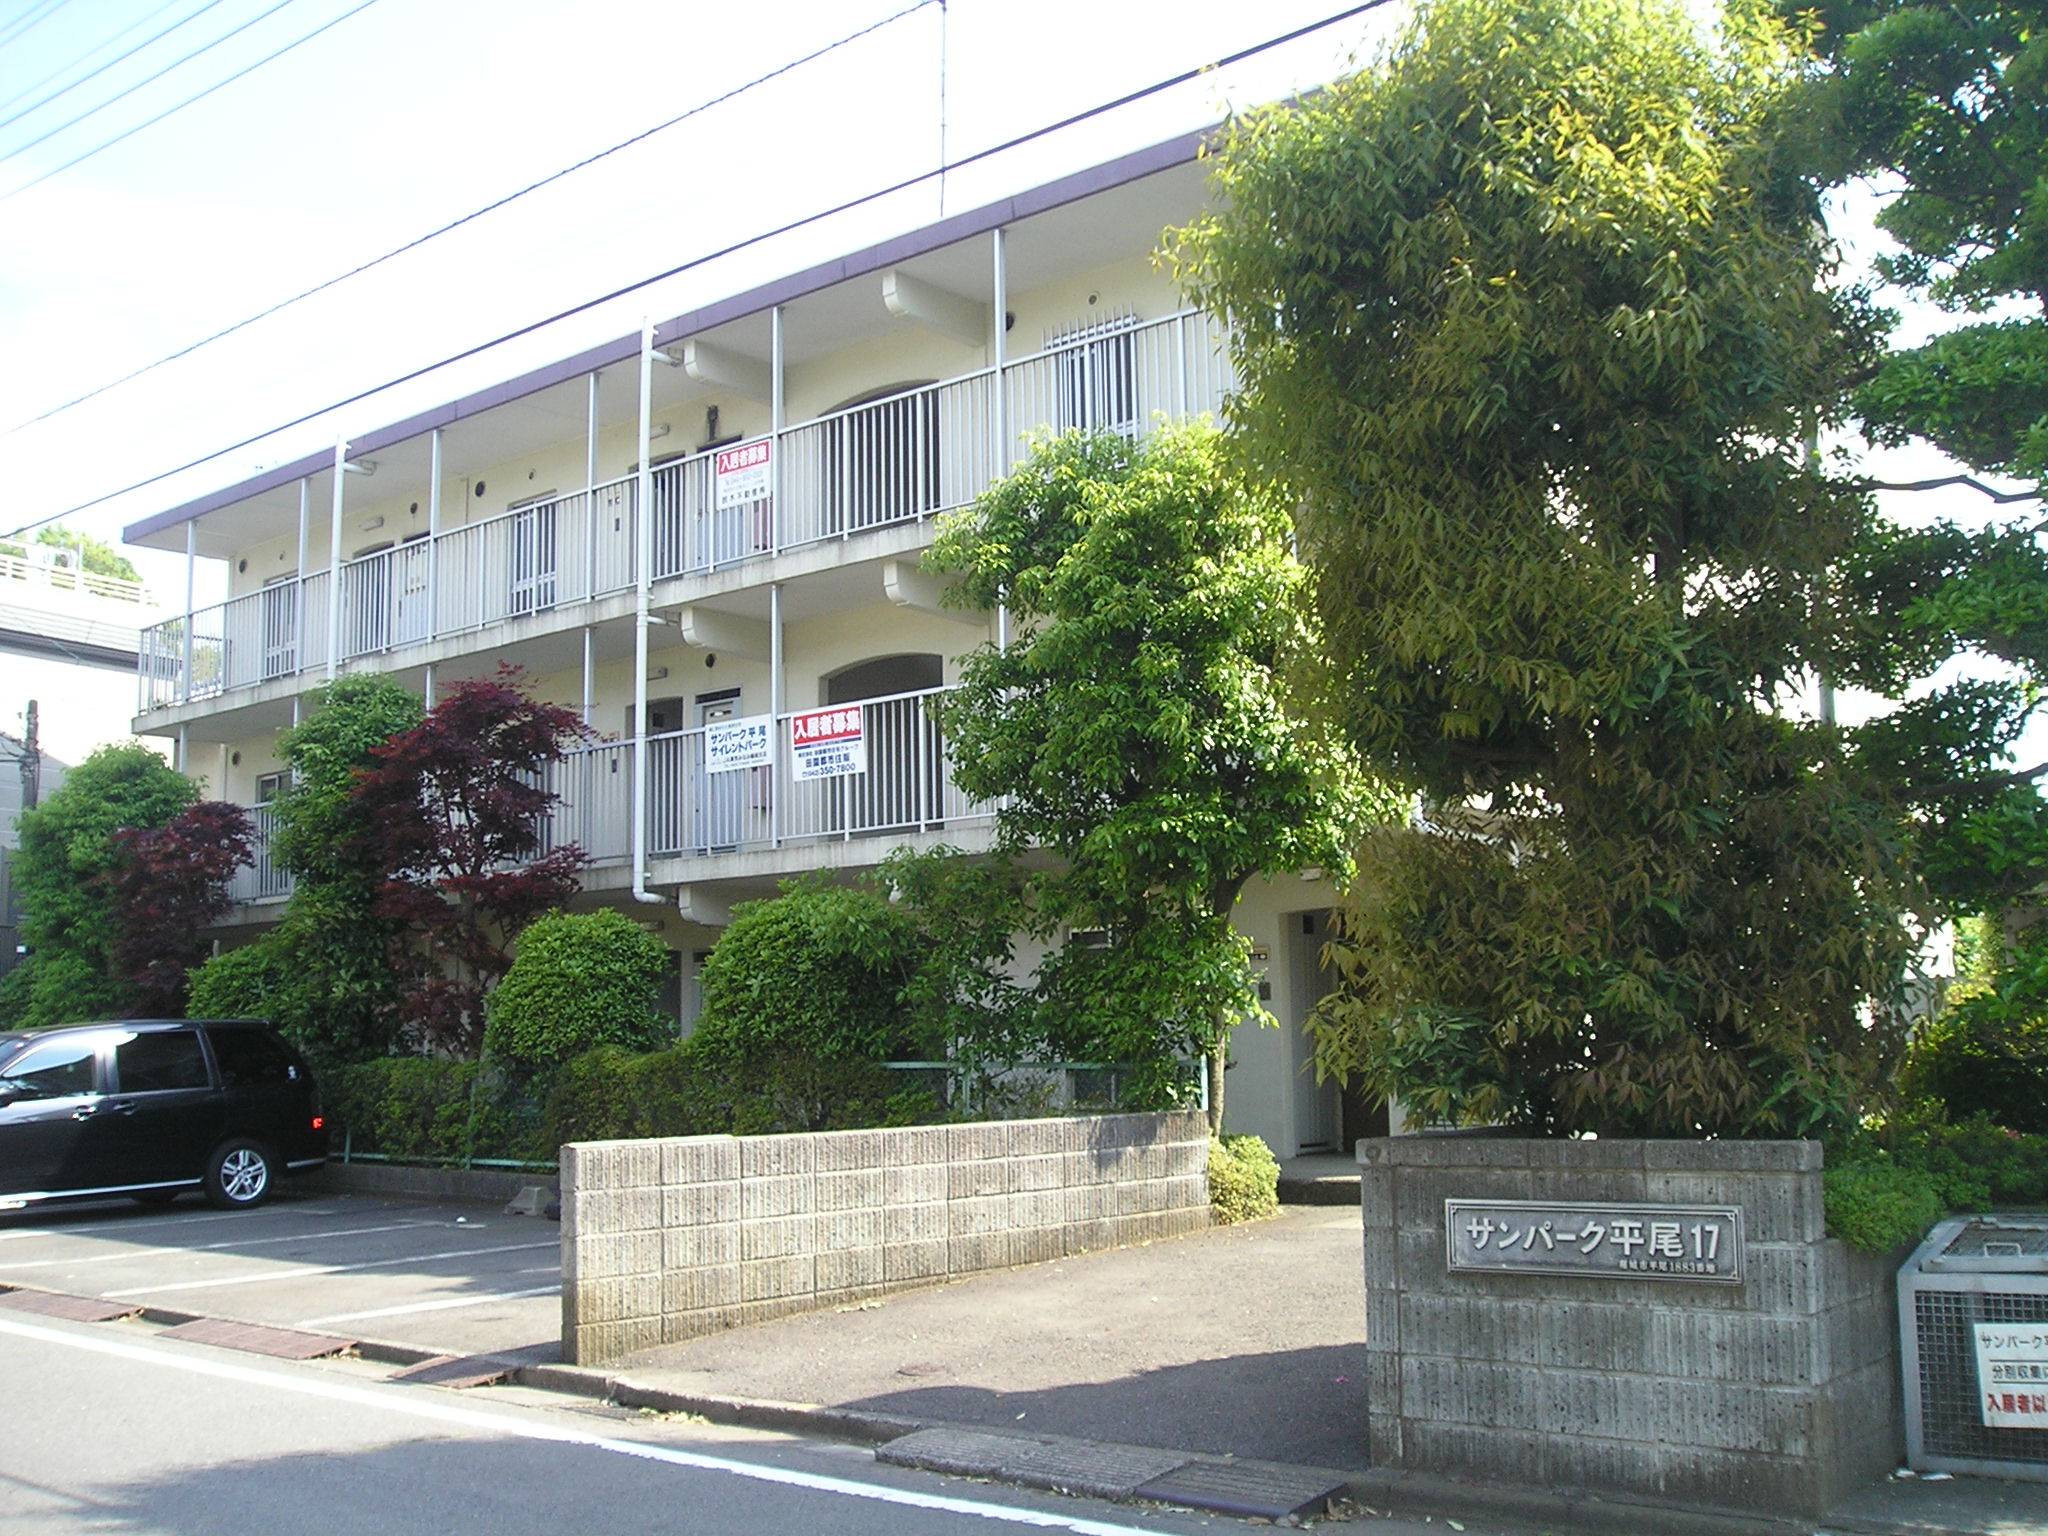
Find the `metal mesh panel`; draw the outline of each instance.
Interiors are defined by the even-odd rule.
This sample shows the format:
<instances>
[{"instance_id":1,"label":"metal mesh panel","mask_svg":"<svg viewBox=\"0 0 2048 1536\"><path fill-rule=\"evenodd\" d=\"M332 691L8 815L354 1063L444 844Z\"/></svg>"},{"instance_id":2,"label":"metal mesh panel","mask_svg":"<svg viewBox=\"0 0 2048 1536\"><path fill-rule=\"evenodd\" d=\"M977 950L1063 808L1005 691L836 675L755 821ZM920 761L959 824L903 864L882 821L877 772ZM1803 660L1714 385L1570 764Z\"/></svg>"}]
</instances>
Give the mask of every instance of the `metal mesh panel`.
<instances>
[{"instance_id":1,"label":"metal mesh panel","mask_svg":"<svg viewBox=\"0 0 2048 1536\"><path fill-rule=\"evenodd\" d=\"M2048 1465L2048 1436L2037 1430L1988 1428L1982 1423L1973 1329L1975 1322L2048 1322L2048 1295L1919 1289L1914 1292L1923 1447L1927 1454Z\"/></svg>"}]
</instances>

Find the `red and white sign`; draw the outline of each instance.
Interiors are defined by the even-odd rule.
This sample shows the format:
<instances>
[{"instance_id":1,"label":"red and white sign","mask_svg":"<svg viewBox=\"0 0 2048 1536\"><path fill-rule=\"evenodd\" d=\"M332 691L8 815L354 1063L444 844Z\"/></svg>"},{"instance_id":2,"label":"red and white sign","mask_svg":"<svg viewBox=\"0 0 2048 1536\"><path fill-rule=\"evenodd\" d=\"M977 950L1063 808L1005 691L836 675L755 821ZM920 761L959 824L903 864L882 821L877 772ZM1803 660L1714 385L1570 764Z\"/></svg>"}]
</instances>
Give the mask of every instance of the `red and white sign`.
<instances>
[{"instance_id":1,"label":"red and white sign","mask_svg":"<svg viewBox=\"0 0 2048 1536\"><path fill-rule=\"evenodd\" d=\"M800 782L865 774L867 770L864 734L864 712L858 704L801 712L790 716L790 738L793 780Z\"/></svg>"},{"instance_id":2,"label":"red and white sign","mask_svg":"<svg viewBox=\"0 0 2048 1536\"><path fill-rule=\"evenodd\" d=\"M714 455L715 508L724 511L768 500L772 494L772 439L763 438L716 451Z\"/></svg>"}]
</instances>

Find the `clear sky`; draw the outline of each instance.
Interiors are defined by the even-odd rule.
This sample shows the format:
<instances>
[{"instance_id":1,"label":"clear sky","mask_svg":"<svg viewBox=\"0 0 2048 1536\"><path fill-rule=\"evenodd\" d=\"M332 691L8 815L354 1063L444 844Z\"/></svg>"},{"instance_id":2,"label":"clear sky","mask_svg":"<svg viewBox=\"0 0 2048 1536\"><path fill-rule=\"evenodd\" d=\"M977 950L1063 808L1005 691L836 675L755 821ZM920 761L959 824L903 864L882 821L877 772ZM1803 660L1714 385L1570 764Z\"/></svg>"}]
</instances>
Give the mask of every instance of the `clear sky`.
<instances>
[{"instance_id":1,"label":"clear sky","mask_svg":"<svg viewBox=\"0 0 2048 1536\"><path fill-rule=\"evenodd\" d=\"M192 356L23 430L6 429L589 155L914 5L914 0L765 0L730 6L651 0L0 0L0 531L65 510L574 304L870 189L878 189L1343 9L1342 0L929 0L866 36ZM1381 9L779 243L711 273L683 277L85 512L69 523L114 539L123 523L443 400L727 291L1213 120L1227 107L1271 99L1329 78L1398 23L1403 3ZM1894 515L1982 520L1991 508L1964 492L1885 499ZM1859 263L1877 248L1867 190L1842 200L1836 228ZM1920 478L1948 468L1927 449L1869 458L1879 478ZM182 599L182 560L145 551L137 559L159 592ZM66 170L65 163L219 83L213 93ZM1949 322L1905 304L1909 338ZM2048 725L2022 749L2048 757Z\"/></svg>"}]
</instances>

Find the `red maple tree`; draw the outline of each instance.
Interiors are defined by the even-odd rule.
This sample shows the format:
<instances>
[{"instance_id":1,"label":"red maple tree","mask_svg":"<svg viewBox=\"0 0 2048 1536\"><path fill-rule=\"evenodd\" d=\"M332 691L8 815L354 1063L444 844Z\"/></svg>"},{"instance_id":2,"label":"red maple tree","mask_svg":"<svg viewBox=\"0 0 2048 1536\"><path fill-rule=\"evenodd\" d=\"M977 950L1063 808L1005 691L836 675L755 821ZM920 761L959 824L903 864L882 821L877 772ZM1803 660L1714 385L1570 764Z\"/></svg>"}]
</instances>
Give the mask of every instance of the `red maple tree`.
<instances>
[{"instance_id":1,"label":"red maple tree","mask_svg":"<svg viewBox=\"0 0 2048 1536\"><path fill-rule=\"evenodd\" d=\"M251 856L251 827L245 812L230 803L211 801L192 804L159 828L123 828L111 835L116 862L103 878L113 920L108 962L112 973L129 991L127 1017L182 1017L187 993L187 974L208 952L207 927L231 907L228 880Z\"/></svg>"},{"instance_id":2,"label":"red maple tree","mask_svg":"<svg viewBox=\"0 0 2048 1536\"><path fill-rule=\"evenodd\" d=\"M590 733L575 712L531 697L519 668L502 664L495 676L456 682L419 725L372 749L373 764L359 772L353 787L359 853L382 874L375 909L404 925L394 960L406 973L400 1004L405 1023L424 1043L473 1055L482 1041L485 996L510 966L510 943L531 919L574 895L586 856L576 844L549 846L546 818L559 798L546 787L549 766Z\"/></svg>"}]
</instances>

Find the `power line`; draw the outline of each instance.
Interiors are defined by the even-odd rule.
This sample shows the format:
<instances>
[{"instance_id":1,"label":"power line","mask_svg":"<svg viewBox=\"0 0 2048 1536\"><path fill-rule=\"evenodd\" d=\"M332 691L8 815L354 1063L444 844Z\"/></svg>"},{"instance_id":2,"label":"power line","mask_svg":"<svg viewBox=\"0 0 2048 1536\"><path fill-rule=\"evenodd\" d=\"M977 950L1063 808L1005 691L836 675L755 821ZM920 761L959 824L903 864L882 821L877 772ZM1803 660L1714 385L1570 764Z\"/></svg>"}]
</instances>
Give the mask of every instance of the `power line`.
<instances>
[{"instance_id":1,"label":"power line","mask_svg":"<svg viewBox=\"0 0 2048 1536\"><path fill-rule=\"evenodd\" d=\"M0 127L5 127L28 117L30 113L38 113L60 96L66 96L90 80L95 80L127 59L132 59L146 47L153 47L171 35L187 23L192 23L221 3L221 0L207 0L207 4L187 16L181 16L162 31L144 39L125 53L119 53L88 74L84 74L60 90L54 90L36 102L25 107L10 117L0 117ZM10 106L28 94L30 90L40 90L65 70L72 70L101 50L97 48L73 60L55 74L46 74L28 89L6 98L6 102L0 102L0 106ZM161 6L142 18L111 37L104 43L100 43L100 47L106 47L106 43L116 43L156 16L162 16L171 6ZM176 4L177 0L170 0L170 4Z\"/></svg>"},{"instance_id":2,"label":"power line","mask_svg":"<svg viewBox=\"0 0 2048 1536\"><path fill-rule=\"evenodd\" d=\"M0 163L14 159L153 83L190 61L269 17L296 0L278 0L275 5L224 33L77 115L31 139L0 154Z\"/></svg>"},{"instance_id":3,"label":"power line","mask_svg":"<svg viewBox=\"0 0 2048 1536\"><path fill-rule=\"evenodd\" d=\"M132 371L7 428L0 437L11 436L240 331L354 277L367 272L570 175L822 57L935 3L943 6L944 0L916 0L906 7L619 142L549 174L376 257L326 279Z\"/></svg>"},{"instance_id":4,"label":"power line","mask_svg":"<svg viewBox=\"0 0 2048 1536\"><path fill-rule=\"evenodd\" d=\"M10 44L62 8L69 0L43 0L40 5L33 7L9 25L5 36L0 36L0 46Z\"/></svg>"},{"instance_id":5,"label":"power line","mask_svg":"<svg viewBox=\"0 0 2048 1536\"><path fill-rule=\"evenodd\" d=\"M200 8L144 42L99 66L91 72L20 112L0 119L0 127L5 127L74 89L183 26L221 1L208 0ZM4 110L61 76L177 4L180 0L166 0L165 4L146 14L68 63L31 84L0 103L0 110Z\"/></svg>"},{"instance_id":6,"label":"power line","mask_svg":"<svg viewBox=\"0 0 2048 1536\"><path fill-rule=\"evenodd\" d=\"M292 51L373 5L378 0L362 0L359 4L300 37L152 117L125 130L114 137L0 196L0 204L153 126Z\"/></svg>"},{"instance_id":7,"label":"power line","mask_svg":"<svg viewBox=\"0 0 2048 1536\"><path fill-rule=\"evenodd\" d=\"M370 398L675 277L808 226L898 194L939 176L938 167L819 209L575 305L271 427L194 459L19 526L10 537L85 512ZM997 156L1357 17L1388 5L1393 0L1363 0L1341 11L1072 114L963 157L946 169L957 169Z\"/></svg>"}]
</instances>

